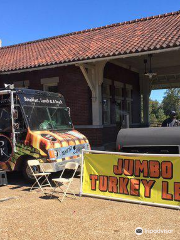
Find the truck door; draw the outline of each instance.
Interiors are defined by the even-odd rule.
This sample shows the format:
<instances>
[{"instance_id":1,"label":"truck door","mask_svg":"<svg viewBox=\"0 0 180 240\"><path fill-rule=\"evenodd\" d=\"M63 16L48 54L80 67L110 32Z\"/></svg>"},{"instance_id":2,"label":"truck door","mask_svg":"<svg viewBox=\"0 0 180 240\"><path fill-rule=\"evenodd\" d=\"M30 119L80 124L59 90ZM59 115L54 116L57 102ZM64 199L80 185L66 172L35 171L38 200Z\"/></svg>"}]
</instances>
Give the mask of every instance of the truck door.
<instances>
[{"instance_id":1,"label":"truck door","mask_svg":"<svg viewBox=\"0 0 180 240\"><path fill-rule=\"evenodd\" d=\"M1 93L0 91L0 133L7 133L7 134L12 132L12 126L11 109L10 98L10 94Z\"/></svg>"},{"instance_id":2,"label":"truck door","mask_svg":"<svg viewBox=\"0 0 180 240\"><path fill-rule=\"evenodd\" d=\"M2 168L6 165L3 164L9 160L11 156L13 151L12 140L12 125L11 108L10 92L8 91L0 91L0 168Z\"/></svg>"},{"instance_id":3,"label":"truck door","mask_svg":"<svg viewBox=\"0 0 180 240\"><path fill-rule=\"evenodd\" d=\"M14 98L14 92L10 90L3 90L1 91L0 92L0 134L2 134L9 138L11 141L13 147L13 151L15 151L16 141L15 134L15 130L14 117L15 113L14 104L15 99Z\"/></svg>"}]
</instances>

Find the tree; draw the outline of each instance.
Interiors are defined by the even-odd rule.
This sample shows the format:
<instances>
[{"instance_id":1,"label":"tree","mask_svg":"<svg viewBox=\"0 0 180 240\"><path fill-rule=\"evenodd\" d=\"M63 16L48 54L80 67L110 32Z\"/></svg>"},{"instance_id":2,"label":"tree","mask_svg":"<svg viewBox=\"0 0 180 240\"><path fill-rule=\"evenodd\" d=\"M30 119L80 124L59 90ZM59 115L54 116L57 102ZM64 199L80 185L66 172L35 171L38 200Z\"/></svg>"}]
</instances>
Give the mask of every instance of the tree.
<instances>
[{"instance_id":1,"label":"tree","mask_svg":"<svg viewBox=\"0 0 180 240\"><path fill-rule=\"evenodd\" d=\"M162 124L162 123L165 119L166 117L163 110L162 104L160 103L156 100L152 100L150 99L149 109L150 115L150 120L151 124Z\"/></svg>"},{"instance_id":2,"label":"tree","mask_svg":"<svg viewBox=\"0 0 180 240\"><path fill-rule=\"evenodd\" d=\"M160 105L160 103L156 100L151 100L150 98L150 113L155 115L157 117Z\"/></svg>"},{"instance_id":3,"label":"tree","mask_svg":"<svg viewBox=\"0 0 180 240\"><path fill-rule=\"evenodd\" d=\"M178 115L179 119L180 117L180 88L175 88L173 89L168 89L165 93L164 100L163 98L162 104L165 115L167 116L169 115L171 111L176 111Z\"/></svg>"},{"instance_id":4,"label":"tree","mask_svg":"<svg viewBox=\"0 0 180 240\"><path fill-rule=\"evenodd\" d=\"M166 118L166 114L165 116L164 112L162 108L162 104L160 109L159 107L158 116L158 123L161 124L162 124L162 123Z\"/></svg>"}]
</instances>

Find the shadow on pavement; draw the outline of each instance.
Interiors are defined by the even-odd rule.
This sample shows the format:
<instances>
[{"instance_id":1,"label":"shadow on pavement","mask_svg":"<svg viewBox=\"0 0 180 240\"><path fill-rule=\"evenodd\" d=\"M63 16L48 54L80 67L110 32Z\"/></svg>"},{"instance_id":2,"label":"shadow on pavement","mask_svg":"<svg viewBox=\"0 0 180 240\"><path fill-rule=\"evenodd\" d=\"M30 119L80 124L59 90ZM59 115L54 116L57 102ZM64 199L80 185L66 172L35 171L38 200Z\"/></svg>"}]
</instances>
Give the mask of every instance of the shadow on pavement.
<instances>
[{"instance_id":1,"label":"shadow on pavement","mask_svg":"<svg viewBox=\"0 0 180 240\"><path fill-rule=\"evenodd\" d=\"M8 172L7 175L8 183L9 185L13 185L14 186L10 189L15 189L26 186L28 187L31 186L31 183L28 183L24 178L21 172L18 172L14 171L12 172Z\"/></svg>"},{"instance_id":2,"label":"shadow on pavement","mask_svg":"<svg viewBox=\"0 0 180 240\"><path fill-rule=\"evenodd\" d=\"M13 171L15 172L7 172L8 185L13 185L9 188L12 189L17 189L25 187L28 187L22 190L24 191L29 191L29 189L32 185L33 183L27 181L23 176L21 172ZM52 173L49 178L50 182L51 182L52 186L54 186L54 182L51 180L54 178L59 178L61 173L62 172L55 172L57 173ZM67 172L65 177L67 177L67 178L71 176L71 173L69 172ZM80 176L78 175L76 175L75 178L80 178Z\"/></svg>"}]
</instances>

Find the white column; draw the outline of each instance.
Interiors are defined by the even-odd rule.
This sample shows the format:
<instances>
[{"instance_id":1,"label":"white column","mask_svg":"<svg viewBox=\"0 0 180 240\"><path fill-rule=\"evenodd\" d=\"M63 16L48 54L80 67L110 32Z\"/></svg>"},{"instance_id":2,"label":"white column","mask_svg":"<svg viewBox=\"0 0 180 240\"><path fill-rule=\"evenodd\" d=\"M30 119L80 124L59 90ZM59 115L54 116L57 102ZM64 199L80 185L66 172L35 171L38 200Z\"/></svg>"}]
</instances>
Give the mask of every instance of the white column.
<instances>
[{"instance_id":1,"label":"white column","mask_svg":"<svg viewBox=\"0 0 180 240\"><path fill-rule=\"evenodd\" d=\"M150 124L149 111L149 99L151 91L151 82L149 78L143 75L140 76L140 81L141 93L143 96L143 122L145 125L149 125Z\"/></svg>"},{"instance_id":2,"label":"white column","mask_svg":"<svg viewBox=\"0 0 180 240\"><path fill-rule=\"evenodd\" d=\"M95 88L95 98L92 98L92 115L93 125L102 125L102 87L104 72L104 68L107 61L100 61L102 62L97 62L95 65L95 69L93 72L93 80Z\"/></svg>"},{"instance_id":3,"label":"white column","mask_svg":"<svg viewBox=\"0 0 180 240\"><path fill-rule=\"evenodd\" d=\"M107 61L103 61L92 64L85 64L80 65L80 68L91 90L92 94L92 119L93 125L99 126L102 125L102 93L101 89L103 81L103 79L104 67ZM88 70L88 71L86 70L87 68Z\"/></svg>"}]
</instances>

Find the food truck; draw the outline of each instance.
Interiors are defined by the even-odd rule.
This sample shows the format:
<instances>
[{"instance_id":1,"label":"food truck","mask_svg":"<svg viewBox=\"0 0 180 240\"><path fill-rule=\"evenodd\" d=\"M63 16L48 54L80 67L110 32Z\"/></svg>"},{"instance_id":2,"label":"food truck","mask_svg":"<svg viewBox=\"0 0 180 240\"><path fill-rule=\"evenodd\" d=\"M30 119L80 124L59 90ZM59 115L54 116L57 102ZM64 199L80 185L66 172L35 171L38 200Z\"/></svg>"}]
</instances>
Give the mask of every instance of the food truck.
<instances>
[{"instance_id":1,"label":"food truck","mask_svg":"<svg viewBox=\"0 0 180 240\"><path fill-rule=\"evenodd\" d=\"M46 172L60 172L67 161L75 161L79 163L81 162L81 155L82 149L91 149L87 138L82 134L74 129L73 124L71 120L69 108L66 105L64 98L61 94L57 93L26 89L16 89L11 85L4 89L0 89L0 169L11 171L15 170L22 171L26 179L33 182L33 177L27 163L28 160L38 159Z\"/></svg>"}]
</instances>

